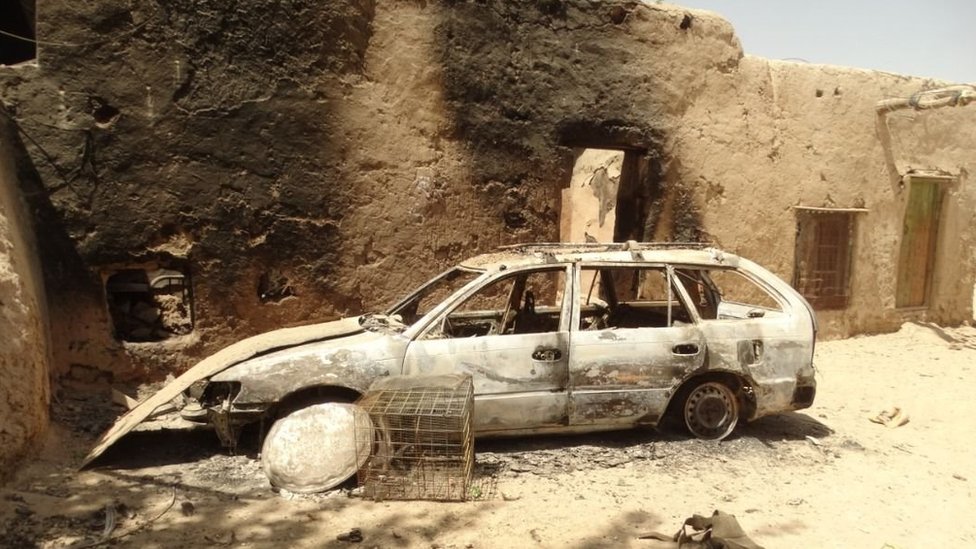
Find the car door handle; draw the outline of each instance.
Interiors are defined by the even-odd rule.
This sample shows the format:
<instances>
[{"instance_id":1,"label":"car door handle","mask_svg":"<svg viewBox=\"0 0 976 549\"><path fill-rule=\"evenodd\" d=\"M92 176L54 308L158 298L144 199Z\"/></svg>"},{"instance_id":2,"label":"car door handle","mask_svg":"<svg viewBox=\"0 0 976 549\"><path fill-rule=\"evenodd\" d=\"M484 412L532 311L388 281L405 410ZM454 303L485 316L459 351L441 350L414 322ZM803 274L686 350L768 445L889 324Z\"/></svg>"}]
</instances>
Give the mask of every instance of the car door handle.
<instances>
[{"instance_id":1,"label":"car door handle","mask_svg":"<svg viewBox=\"0 0 976 549\"><path fill-rule=\"evenodd\" d=\"M562 357L562 353L559 349L553 348L545 348L541 349L538 349L533 352L531 356L533 360L545 362L553 362L558 360Z\"/></svg>"},{"instance_id":2,"label":"car door handle","mask_svg":"<svg viewBox=\"0 0 976 549\"><path fill-rule=\"evenodd\" d=\"M694 343L684 343L682 344L677 344L672 347L672 353L675 355L689 356L699 354L699 346Z\"/></svg>"}]
</instances>

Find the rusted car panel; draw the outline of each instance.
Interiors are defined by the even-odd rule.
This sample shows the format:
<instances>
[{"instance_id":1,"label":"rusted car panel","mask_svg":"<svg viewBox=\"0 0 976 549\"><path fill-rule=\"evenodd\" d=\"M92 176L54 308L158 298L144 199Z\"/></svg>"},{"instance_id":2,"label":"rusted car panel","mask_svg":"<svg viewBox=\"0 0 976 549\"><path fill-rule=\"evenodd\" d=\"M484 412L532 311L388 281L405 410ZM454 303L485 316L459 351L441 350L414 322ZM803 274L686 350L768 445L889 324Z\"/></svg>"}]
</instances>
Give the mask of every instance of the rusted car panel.
<instances>
[{"instance_id":1,"label":"rusted car panel","mask_svg":"<svg viewBox=\"0 0 976 549\"><path fill-rule=\"evenodd\" d=\"M669 410L684 416L692 433L709 438L727 437L740 417L747 420L811 405L816 386L812 361L816 327L811 307L789 285L754 263L712 248L631 242L624 244L538 244L513 247L470 259L435 278L384 312L322 325L320 337L294 338L222 351L180 377L176 388L186 393L186 416L213 424L224 443L233 444L239 425L275 417L281 402L313 388L339 388L350 394L361 393L379 377L466 373L472 377L475 390L475 432L480 436L544 432L574 432L657 424ZM90 458L103 450L143 417L142 412L112 429ZM190 414L192 405L206 414Z\"/></svg>"}]
</instances>

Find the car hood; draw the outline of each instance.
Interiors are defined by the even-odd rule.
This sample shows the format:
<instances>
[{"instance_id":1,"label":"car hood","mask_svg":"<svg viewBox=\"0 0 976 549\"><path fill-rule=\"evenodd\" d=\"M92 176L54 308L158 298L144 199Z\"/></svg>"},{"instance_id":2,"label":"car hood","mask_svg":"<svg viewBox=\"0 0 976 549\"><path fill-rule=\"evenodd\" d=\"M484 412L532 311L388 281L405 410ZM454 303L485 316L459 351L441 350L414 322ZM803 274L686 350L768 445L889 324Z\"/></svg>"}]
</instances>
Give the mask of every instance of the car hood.
<instances>
[{"instance_id":1,"label":"car hood","mask_svg":"<svg viewBox=\"0 0 976 549\"><path fill-rule=\"evenodd\" d=\"M105 432L86 457L81 467L85 467L136 426L152 415L156 409L166 404L196 382L210 377L235 365L261 355L296 346L354 334L364 331L359 322L360 317L353 317L337 321L277 330L254 336L233 344L199 362L157 393L141 402L119 418L111 428Z\"/></svg>"}]
</instances>

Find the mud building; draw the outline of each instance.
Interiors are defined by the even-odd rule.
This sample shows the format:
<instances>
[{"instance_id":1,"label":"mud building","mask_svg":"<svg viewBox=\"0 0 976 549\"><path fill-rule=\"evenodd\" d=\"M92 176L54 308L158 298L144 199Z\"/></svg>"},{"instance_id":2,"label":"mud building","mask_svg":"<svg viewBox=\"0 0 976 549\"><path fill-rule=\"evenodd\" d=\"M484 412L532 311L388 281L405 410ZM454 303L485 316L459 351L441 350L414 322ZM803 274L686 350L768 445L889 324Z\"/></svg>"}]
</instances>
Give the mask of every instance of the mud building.
<instances>
[{"instance_id":1,"label":"mud building","mask_svg":"<svg viewBox=\"0 0 976 549\"><path fill-rule=\"evenodd\" d=\"M0 284L3 384L0 388L4 467L39 437L46 420L48 382L104 385L163 377L242 337L265 330L376 310L455 260L508 243L564 239L708 241L758 261L801 288L819 310L822 334L828 337L892 330L909 319L955 324L972 318L976 192L972 188L976 116L971 87L873 71L775 61L745 55L731 25L714 14L654 2L570 0L500 1L261 1L165 0L90 3L9 1L1 29L34 42L4 36L0 45ZM908 108L878 108L886 99Z\"/></svg>"}]
</instances>

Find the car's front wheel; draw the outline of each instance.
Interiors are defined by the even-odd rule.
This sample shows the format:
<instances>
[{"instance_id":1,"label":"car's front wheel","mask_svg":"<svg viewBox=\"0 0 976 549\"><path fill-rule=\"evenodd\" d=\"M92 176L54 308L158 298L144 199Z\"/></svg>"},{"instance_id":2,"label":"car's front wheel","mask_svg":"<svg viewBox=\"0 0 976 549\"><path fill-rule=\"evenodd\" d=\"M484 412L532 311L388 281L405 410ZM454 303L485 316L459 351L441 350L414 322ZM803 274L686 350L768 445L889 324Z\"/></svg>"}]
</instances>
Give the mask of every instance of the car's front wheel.
<instances>
[{"instance_id":1,"label":"car's front wheel","mask_svg":"<svg viewBox=\"0 0 976 549\"><path fill-rule=\"evenodd\" d=\"M373 427L368 413L355 404L334 402L328 402L306 406L277 419L263 442L261 460L264 471L273 486L300 493L314 493L334 488L355 474L369 456L374 440Z\"/></svg>"},{"instance_id":2,"label":"car's front wheel","mask_svg":"<svg viewBox=\"0 0 976 549\"><path fill-rule=\"evenodd\" d=\"M702 439L715 440L722 440L732 433L738 421L739 413L739 404L735 393L725 384L715 381L708 381L695 386L687 395L683 403L682 409L685 426L695 436Z\"/></svg>"}]
</instances>

